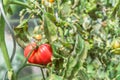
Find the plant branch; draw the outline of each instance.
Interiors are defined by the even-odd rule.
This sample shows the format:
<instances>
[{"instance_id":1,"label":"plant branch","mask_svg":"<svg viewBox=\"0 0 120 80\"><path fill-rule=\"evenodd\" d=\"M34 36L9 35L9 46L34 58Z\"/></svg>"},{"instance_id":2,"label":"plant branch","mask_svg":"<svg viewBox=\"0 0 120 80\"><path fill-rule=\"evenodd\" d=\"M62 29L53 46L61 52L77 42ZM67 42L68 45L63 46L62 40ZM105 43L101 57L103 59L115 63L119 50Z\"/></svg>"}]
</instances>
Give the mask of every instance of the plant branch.
<instances>
[{"instance_id":1,"label":"plant branch","mask_svg":"<svg viewBox=\"0 0 120 80\"><path fill-rule=\"evenodd\" d=\"M10 4L14 4L23 6L28 8L31 9L31 8L28 4L18 1L12 1L14 0L10 1L9 5Z\"/></svg>"},{"instance_id":2,"label":"plant branch","mask_svg":"<svg viewBox=\"0 0 120 80\"><path fill-rule=\"evenodd\" d=\"M45 77L43 69L40 67L42 73L43 79L44 80L46 80Z\"/></svg>"}]
</instances>

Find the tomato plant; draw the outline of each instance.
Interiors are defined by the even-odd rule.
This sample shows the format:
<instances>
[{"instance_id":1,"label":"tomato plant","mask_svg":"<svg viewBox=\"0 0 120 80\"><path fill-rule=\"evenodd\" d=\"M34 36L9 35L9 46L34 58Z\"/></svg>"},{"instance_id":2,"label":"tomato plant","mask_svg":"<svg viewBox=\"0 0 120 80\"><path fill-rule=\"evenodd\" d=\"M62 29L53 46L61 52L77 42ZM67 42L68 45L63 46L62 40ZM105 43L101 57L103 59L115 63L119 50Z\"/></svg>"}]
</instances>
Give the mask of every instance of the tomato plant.
<instances>
[{"instance_id":1,"label":"tomato plant","mask_svg":"<svg viewBox=\"0 0 120 80\"><path fill-rule=\"evenodd\" d=\"M43 44L37 47L37 44L36 43L32 43L28 45L27 45L24 50L24 56L27 57L28 57L28 62L36 64L46 65L51 62L52 56L52 49L50 45L48 44ZM30 52L30 51L32 51L31 55ZM33 48L33 52L32 50ZM30 57L29 55L30 53Z\"/></svg>"},{"instance_id":2,"label":"tomato plant","mask_svg":"<svg viewBox=\"0 0 120 80\"><path fill-rule=\"evenodd\" d=\"M45 78L42 79L53 80L108 80L119 80L120 74L120 55L115 55L120 53L120 43L119 39L120 33L120 0L26 0L22 1L16 0L18 1L11 0L4 0L4 6L8 7L1 9L2 16L0 20L2 26L4 26L0 29L1 31L0 38L1 42L0 44L2 51L6 54L3 54L4 56L9 70L14 70L12 67L11 63L9 60L9 56L6 50L5 42L3 32L4 34L4 28L5 22L8 22L4 16L3 14L7 13L12 12L11 7L11 5L18 4L16 5L20 5L24 8L20 11L20 21L18 25L12 29L11 29L14 35L12 35L13 37L14 42L16 41L20 47L24 49L24 51L25 61L21 67L16 72L17 76L20 70L29 65L42 67L40 66L42 65L46 65L50 63L52 63L51 67L50 65L44 67L46 70L45 74L47 74ZM30 24L31 22L35 23L31 26ZM7 12L3 13L3 9ZM10 1L8 6L8 2L9 1ZM31 43L31 42L35 42L36 43ZM30 63L25 62L28 61ZM15 74L14 77L16 77ZM48 44L45 43L50 43ZM37 44L42 44L40 45Z\"/></svg>"}]
</instances>

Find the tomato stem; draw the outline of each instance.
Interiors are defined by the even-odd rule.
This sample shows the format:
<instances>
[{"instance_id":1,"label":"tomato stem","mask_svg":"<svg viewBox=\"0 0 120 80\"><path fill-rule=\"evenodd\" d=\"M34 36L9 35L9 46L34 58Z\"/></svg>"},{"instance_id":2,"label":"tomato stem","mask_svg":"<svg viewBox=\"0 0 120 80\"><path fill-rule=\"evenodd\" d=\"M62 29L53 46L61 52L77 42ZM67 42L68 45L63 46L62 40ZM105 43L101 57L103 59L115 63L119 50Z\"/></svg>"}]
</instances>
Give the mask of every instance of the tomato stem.
<instances>
[{"instance_id":1,"label":"tomato stem","mask_svg":"<svg viewBox=\"0 0 120 80\"><path fill-rule=\"evenodd\" d=\"M43 80L46 80L45 77L43 69L40 67L43 78Z\"/></svg>"},{"instance_id":2,"label":"tomato stem","mask_svg":"<svg viewBox=\"0 0 120 80\"><path fill-rule=\"evenodd\" d=\"M29 63L25 65L28 66L34 66L44 68L45 66L37 64L33 64Z\"/></svg>"}]
</instances>

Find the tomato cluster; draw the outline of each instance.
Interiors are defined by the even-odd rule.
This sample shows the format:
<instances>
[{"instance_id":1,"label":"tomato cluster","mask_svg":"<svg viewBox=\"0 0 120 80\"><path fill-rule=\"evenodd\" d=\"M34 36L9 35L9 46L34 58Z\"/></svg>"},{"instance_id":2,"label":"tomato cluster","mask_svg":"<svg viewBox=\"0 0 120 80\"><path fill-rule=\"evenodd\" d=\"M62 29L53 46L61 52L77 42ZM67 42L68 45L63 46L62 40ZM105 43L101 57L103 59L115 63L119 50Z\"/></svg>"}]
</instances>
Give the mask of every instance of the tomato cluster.
<instances>
[{"instance_id":1,"label":"tomato cluster","mask_svg":"<svg viewBox=\"0 0 120 80\"><path fill-rule=\"evenodd\" d=\"M34 64L41 64L41 65L46 65L51 62L51 58L52 58L52 49L51 46L49 44L42 44L43 45L37 46L37 44L36 43L32 43L26 46L24 50L24 55L25 57L28 57L28 61L29 63L34 63ZM29 56L29 54L31 55ZM32 51L32 52L31 51ZM31 53L31 54L30 54ZM29 57L28 56L29 56Z\"/></svg>"}]
</instances>

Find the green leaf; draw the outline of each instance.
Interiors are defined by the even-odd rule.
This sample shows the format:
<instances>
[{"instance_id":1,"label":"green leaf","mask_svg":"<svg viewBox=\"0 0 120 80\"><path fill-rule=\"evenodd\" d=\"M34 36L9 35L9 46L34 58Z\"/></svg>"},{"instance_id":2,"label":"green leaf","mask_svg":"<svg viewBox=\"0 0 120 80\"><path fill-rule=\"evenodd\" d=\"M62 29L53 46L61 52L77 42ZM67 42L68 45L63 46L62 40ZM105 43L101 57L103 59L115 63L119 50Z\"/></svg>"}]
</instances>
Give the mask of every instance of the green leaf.
<instances>
[{"instance_id":1,"label":"green leaf","mask_svg":"<svg viewBox=\"0 0 120 80\"><path fill-rule=\"evenodd\" d=\"M6 13L12 14L12 12L13 14L12 9L10 5L10 1L12 0L3 0L3 4L5 8L4 8Z\"/></svg>"},{"instance_id":2,"label":"green leaf","mask_svg":"<svg viewBox=\"0 0 120 80\"><path fill-rule=\"evenodd\" d=\"M84 41L78 33L76 36L76 42L74 48L73 55L69 56L68 59L65 69L64 74L63 73L64 78L68 79L72 79L71 80L75 78L75 76L76 78L79 72L80 74L80 70L82 66L82 64L85 60L87 55L87 49L85 47L85 42ZM86 80L88 79L84 79L82 80Z\"/></svg>"},{"instance_id":3,"label":"green leaf","mask_svg":"<svg viewBox=\"0 0 120 80\"><path fill-rule=\"evenodd\" d=\"M28 42L29 44L28 31L28 25L26 21L27 20L23 21L23 24L19 25L18 26L14 28L15 36L16 40L21 47L24 48L27 44Z\"/></svg>"},{"instance_id":4,"label":"green leaf","mask_svg":"<svg viewBox=\"0 0 120 80\"><path fill-rule=\"evenodd\" d=\"M54 44L52 44L52 48L54 57L57 58L62 58L64 57L57 52L58 50L57 46Z\"/></svg>"},{"instance_id":5,"label":"green leaf","mask_svg":"<svg viewBox=\"0 0 120 80\"><path fill-rule=\"evenodd\" d=\"M60 10L61 14L62 19L63 18L67 18L70 14L72 10L71 9L71 5L70 5L67 3L65 4L60 5L62 6Z\"/></svg>"},{"instance_id":6,"label":"green leaf","mask_svg":"<svg viewBox=\"0 0 120 80\"><path fill-rule=\"evenodd\" d=\"M120 51L120 48L115 48L117 49L113 49L109 52L119 55Z\"/></svg>"},{"instance_id":7,"label":"green leaf","mask_svg":"<svg viewBox=\"0 0 120 80\"><path fill-rule=\"evenodd\" d=\"M8 3L11 1L9 0L3 0L3 3L5 6L9 4Z\"/></svg>"},{"instance_id":8,"label":"green leaf","mask_svg":"<svg viewBox=\"0 0 120 80\"><path fill-rule=\"evenodd\" d=\"M115 18L116 13L119 11L120 4L120 0L119 0L115 7L114 7L112 12L110 16L110 17Z\"/></svg>"},{"instance_id":9,"label":"green leaf","mask_svg":"<svg viewBox=\"0 0 120 80\"><path fill-rule=\"evenodd\" d=\"M79 6L80 4L80 0L74 0L74 3L72 7L73 9Z\"/></svg>"},{"instance_id":10,"label":"green leaf","mask_svg":"<svg viewBox=\"0 0 120 80\"><path fill-rule=\"evenodd\" d=\"M47 14L45 14L44 23L44 27L45 35L49 42L50 43L55 42L53 41L57 40L57 25L56 27L55 23L53 23L54 20L52 19L56 18L50 14L45 13Z\"/></svg>"},{"instance_id":11,"label":"green leaf","mask_svg":"<svg viewBox=\"0 0 120 80\"><path fill-rule=\"evenodd\" d=\"M67 0L60 0L62 1L61 4L63 4L67 2Z\"/></svg>"},{"instance_id":12,"label":"green leaf","mask_svg":"<svg viewBox=\"0 0 120 80\"><path fill-rule=\"evenodd\" d=\"M54 24L56 21L56 19L54 15L50 13L46 13L45 15L48 19L49 17L49 21L50 19Z\"/></svg>"},{"instance_id":13,"label":"green leaf","mask_svg":"<svg viewBox=\"0 0 120 80\"><path fill-rule=\"evenodd\" d=\"M11 16L13 13L12 8L13 7L9 6L7 11Z\"/></svg>"},{"instance_id":14,"label":"green leaf","mask_svg":"<svg viewBox=\"0 0 120 80\"><path fill-rule=\"evenodd\" d=\"M89 80L88 75L86 74L84 70L80 70L77 76L77 79L80 80Z\"/></svg>"}]
</instances>

